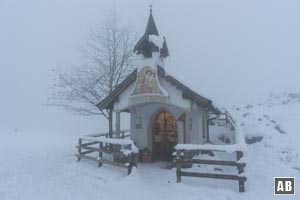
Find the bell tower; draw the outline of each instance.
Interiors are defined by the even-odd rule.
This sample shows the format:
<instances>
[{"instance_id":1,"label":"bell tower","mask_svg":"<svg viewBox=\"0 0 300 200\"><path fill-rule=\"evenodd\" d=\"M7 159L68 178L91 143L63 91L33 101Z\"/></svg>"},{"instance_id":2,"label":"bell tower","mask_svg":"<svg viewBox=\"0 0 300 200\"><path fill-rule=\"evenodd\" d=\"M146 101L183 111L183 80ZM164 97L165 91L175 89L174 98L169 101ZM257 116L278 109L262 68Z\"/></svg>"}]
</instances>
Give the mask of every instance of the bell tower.
<instances>
[{"instance_id":1,"label":"bell tower","mask_svg":"<svg viewBox=\"0 0 300 200\"><path fill-rule=\"evenodd\" d=\"M169 53L165 37L162 38L160 37L152 14L152 5L150 5L150 14L148 20L148 21L144 35L142 37L137 43L134 48L134 52L146 58L151 58L153 53L156 52L158 53L160 58L163 59L170 55L169 54Z\"/></svg>"},{"instance_id":2,"label":"bell tower","mask_svg":"<svg viewBox=\"0 0 300 200\"><path fill-rule=\"evenodd\" d=\"M131 95L129 100L129 104L141 103L146 102L168 102L168 94L166 90L160 84L158 75L157 70L157 66L164 67L164 60L169 54L169 53L165 37L159 36L158 30L155 23L152 13L152 5L150 5L150 13L148 21L144 35L141 37L135 46L133 51L137 54L138 60L137 74L137 78L134 89Z\"/></svg>"}]
</instances>

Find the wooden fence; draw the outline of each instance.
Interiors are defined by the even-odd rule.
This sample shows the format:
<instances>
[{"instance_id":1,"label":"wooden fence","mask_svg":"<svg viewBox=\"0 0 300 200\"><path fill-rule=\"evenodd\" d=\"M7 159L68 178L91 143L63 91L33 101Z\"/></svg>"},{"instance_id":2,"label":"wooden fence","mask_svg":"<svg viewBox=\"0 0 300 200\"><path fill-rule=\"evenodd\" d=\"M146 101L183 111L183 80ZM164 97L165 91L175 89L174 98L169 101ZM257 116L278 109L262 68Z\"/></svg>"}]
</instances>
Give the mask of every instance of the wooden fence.
<instances>
[{"instance_id":1,"label":"wooden fence","mask_svg":"<svg viewBox=\"0 0 300 200\"><path fill-rule=\"evenodd\" d=\"M235 121L232 117L230 113L229 113L226 109L224 113L221 113L220 117L214 120L217 121L225 121L225 125L227 128L229 124L231 126L229 127L233 130L235 130Z\"/></svg>"},{"instance_id":2,"label":"wooden fence","mask_svg":"<svg viewBox=\"0 0 300 200\"><path fill-rule=\"evenodd\" d=\"M105 132L107 133L99 133L86 135L86 136L93 137L102 137L109 138L109 133ZM120 133L120 138L122 139L130 137L129 130L121 130ZM116 138L116 134L117 135L115 131L113 133L113 138Z\"/></svg>"},{"instance_id":3,"label":"wooden fence","mask_svg":"<svg viewBox=\"0 0 300 200\"><path fill-rule=\"evenodd\" d=\"M176 170L177 182L181 182L181 177L183 176L194 177L211 178L218 179L237 180L239 183L239 192L245 192L245 185L246 177L237 175L221 174L208 173L190 172L182 171L182 167L183 165L192 164L198 164L217 165L228 166L237 167L238 173L239 175L243 172L246 165L245 163L240 163L233 161L212 160L196 159L185 159L184 157L184 153L190 150L187 150L177 149L176 152L176 157L174 161L175 161L176 165ZM242 151L237 151L236 154L237 162L243 155Z\"/></svg>"},{"instance_id":4,"label":"wooden fence","mask_svg":"<svg viewBox=\"0 0 300 200\"><path fill-rule=\"evenodd\" d=\"M137 166L137 152L135 152L135 146L130 142L131 140L116 139L108 138L99 138L95 139L91 138L80 138L77 146L78 150L78 155L76 153L77 161L79 161L83 158L98 162L98 167L101 167L103 163L128 169L128 174L130 174L132 170L132 167ZM105 158L104 154L112 155L113 159L109 159ZM109 148L112 144L113 148ZM94 156L87 154L92 154L93 152Z\"/></svg>"}]
</instances>

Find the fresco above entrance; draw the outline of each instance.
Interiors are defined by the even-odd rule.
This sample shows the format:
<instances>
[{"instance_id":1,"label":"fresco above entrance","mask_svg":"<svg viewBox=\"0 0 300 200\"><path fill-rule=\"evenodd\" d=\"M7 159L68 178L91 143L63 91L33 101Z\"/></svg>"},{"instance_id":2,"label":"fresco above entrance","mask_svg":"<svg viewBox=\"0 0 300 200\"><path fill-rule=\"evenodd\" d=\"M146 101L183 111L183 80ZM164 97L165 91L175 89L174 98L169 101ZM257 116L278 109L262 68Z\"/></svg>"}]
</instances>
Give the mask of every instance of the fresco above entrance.
<instances>
[{"instance_id":1,"label":"fresco above entrance","mask_svg":"<svg viewBox=\"0 0 300 200\"><path fill-rule=\"evenodd\" d=\"M149 66L144 66L138 73L138 79L134 90L132 94L132 95L147 94L156 94L163 95L163 93L161 90L157 81L157 74L155 69Z\"/></svg>"}]
</instances>

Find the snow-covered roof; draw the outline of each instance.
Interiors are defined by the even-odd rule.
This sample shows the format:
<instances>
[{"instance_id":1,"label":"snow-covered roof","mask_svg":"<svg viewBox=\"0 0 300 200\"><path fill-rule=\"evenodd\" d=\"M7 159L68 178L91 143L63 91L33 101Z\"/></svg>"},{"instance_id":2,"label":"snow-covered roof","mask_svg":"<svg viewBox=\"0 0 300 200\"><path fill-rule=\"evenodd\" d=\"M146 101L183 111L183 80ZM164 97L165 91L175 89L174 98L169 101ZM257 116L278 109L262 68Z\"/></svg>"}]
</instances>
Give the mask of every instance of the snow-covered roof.
<instances>
[{"instance_id":1,"label":"snow-covered roof","mask_svg":"<svg viewBox=\"0 0 300 200\"><path fill-rule=\"evenodd\" d=\"M163 37L155 35L149 35L149 41L154 43L157 47L162 48L164 40Z\"/></svg>"}]
</instances>

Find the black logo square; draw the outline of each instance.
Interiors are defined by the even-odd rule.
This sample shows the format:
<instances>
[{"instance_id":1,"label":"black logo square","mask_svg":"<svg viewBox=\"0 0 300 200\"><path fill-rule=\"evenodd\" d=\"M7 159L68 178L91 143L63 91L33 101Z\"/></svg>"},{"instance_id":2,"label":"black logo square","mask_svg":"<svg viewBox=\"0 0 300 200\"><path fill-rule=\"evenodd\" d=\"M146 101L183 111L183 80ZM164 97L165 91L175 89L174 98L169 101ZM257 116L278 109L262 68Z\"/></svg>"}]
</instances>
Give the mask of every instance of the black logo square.
<instances>
[{"instance_id":1,"label":"black logo square","mask_svg":"<svg viewBox=\"0 0 300 200\"><path fill-rule=\"evenodd\" d=\"M293 177L274 177L274 194L277 195L295 195L295 178Z\"/></svg>"}]
</instances>

